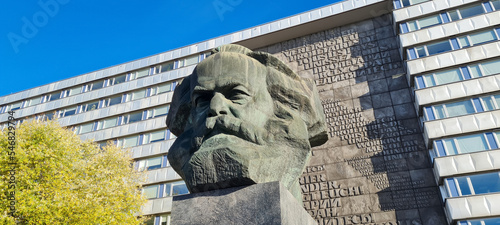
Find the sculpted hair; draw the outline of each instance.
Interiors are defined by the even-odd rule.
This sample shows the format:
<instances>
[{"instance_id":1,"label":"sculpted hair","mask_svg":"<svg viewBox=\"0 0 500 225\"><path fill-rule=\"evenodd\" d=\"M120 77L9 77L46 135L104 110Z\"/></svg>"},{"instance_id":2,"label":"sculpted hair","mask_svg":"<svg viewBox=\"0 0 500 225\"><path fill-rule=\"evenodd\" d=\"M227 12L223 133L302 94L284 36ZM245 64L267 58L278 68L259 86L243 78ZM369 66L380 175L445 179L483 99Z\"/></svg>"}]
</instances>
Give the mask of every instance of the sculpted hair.
<instances>
[{"instance_id":1,"label":"sculpted hair","mask_svg":"<svg viewBox=\"0 0 500 225\"><path fill-rule=\"evenodd\" d=\"M252 58L264 65L267 69L267 75L266 77L267 89L276 104L285 117L289 110L293 110L297 111L307 127L311 147L317 146L322 144L328 140L323 109L313 81L309 79L301 78L282 61L268 53L262 52L254 52L249 49L242 46L229 44L231 45L224 45L212 50L212 55L222 52L230 52L242 54ZM194 73L187 77L176 87L166 122L171 132L178 136L191 126L190 113L192 105L191 98L192 87L191 86L191 81L196 72L196 68Z\"/></svg>"}]
</instances>

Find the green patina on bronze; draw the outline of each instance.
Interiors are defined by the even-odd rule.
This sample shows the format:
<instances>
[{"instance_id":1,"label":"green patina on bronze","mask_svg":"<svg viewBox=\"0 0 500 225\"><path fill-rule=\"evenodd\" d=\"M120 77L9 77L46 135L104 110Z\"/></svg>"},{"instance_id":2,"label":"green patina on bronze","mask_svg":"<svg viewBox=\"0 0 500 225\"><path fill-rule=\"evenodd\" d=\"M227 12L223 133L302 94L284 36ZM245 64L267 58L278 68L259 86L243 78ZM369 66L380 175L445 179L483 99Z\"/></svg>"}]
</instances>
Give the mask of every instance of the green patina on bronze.
<instances>
[{"instance_id":1,"label":"green patina on bronze","mask_svg":"<svg viewBox=\"0 0 500 225\"><path fill-rule=\"evenodd\" d=\"M212 55L199 64L191 75L185 78L175 91L167 120L167 126L178 137L169 151L168 158L173 168L185 181L189 189L193 193L266 182L279 181L301 202L301 193L298 183L298 179L305 167L311 155L311 148L324 143L328 140L323 109L316 88L312 81L301 78L280 60L267 53L255 52L238 45L225 45L213 50Z\"/></svg>"}]
</instances>

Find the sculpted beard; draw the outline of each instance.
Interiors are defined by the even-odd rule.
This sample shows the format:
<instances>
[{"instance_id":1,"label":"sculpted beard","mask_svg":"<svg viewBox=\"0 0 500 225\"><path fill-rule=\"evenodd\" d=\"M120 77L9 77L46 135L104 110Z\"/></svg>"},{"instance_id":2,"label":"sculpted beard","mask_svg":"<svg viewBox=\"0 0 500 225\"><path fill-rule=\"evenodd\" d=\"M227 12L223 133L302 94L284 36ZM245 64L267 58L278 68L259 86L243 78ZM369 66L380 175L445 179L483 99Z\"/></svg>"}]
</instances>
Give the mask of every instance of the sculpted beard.
<instances>
[{"instance_id":1,"label":"sculpted beard","mask_svg":"<svg viewBox=\"0 0 500 225\"><path fill-rule=\"evenodd\" d=\"M271 117L263 128L257 127L252 124L229 115L223 115L215 117L210 117L205 121L200 121L202 129L192 130L189 142L191 155L184 158L183 168L187 171L191 171L185 175L189 187L192 192L197 192L242 185L248 185L260 182L268 182L273 181L283 173L301 174L302 170L292 171L287 168L282 168L278 172L274 166L274 161L284 155L293 155L291 151L301 151L304 157L280 159L288 162L284 165L295 165L303 163L295 161L305 158L310 148L307 138L299 138L290 136L296 126L292 125L293 121L291 117L287 118L278 118L275 114ZM280 144L274 144L276 138ZM286 182L294 182L295 178ZM205 183L197 183L203 179ZM286 139L286 142L280 141Z\"/></svg>"}]
</instances>

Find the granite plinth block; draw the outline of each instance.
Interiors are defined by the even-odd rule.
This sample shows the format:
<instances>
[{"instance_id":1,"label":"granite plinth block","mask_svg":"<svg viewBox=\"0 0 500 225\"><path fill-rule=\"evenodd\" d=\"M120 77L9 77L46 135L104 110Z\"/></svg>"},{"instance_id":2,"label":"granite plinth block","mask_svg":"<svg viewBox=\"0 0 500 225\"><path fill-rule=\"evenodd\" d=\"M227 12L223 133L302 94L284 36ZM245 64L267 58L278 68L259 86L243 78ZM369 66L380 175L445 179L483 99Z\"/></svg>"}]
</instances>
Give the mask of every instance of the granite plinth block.
<instances>
[{"instance_id":1,"label":"granite plinth block","mask_svg":"<svg viewBox=\"0 0 500 225\"><path fill-rule=\"evenodd\" d=\"M278 182L268 182L242 187L230 188L179 196L175 196L173 200L172 219L172 223L178 225L215 224L243 224L247 225L254 224L262 225L266 224L279 225L315 225L317 224L290 192Z\"/></svg>"}]
</instances>

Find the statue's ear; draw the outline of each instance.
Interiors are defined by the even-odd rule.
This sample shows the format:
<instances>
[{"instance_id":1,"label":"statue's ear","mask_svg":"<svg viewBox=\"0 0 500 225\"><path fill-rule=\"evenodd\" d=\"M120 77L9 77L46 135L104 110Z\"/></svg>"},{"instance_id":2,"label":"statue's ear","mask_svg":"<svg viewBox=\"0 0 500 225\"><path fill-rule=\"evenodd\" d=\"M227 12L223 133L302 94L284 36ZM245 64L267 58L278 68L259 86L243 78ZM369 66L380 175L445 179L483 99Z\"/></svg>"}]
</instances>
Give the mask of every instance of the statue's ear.
<instances>
[{"instance_id":1,"label":"statue's ear","mask_svg":"<svg viewBox=\"0 0 500 225\"><path fill-rule=\"evenodd\" d=\"M310 95L309 99L311 107L313 108L312 112L308 116L309 119L308 124L309 140L311 147L318 146L323 144L328 141L328 136L325 116L323 106L319 96L319 94L315 84L313 80L305 78L302 78L303 82L306 86L304 88L308 89Z\"/></svg>"},{"instance_id":2,"label":"statue's ear","mask_svg":"<svg viewBox=\"0 0 500 225\"><path fill-rule=\"evenodd\" d=\"M190 92L191 88L190 86L191 80L193 75L188 75L190 76L185 77L181 83L175 89L172 99L170 107L166 121L166 125L171 132L177 136L180 136L184 131L186 126L189 119L191 108L191 96Z\"/></svg>"},{"instance_id":3,"label":"statue's ear","mask_svg":"<svg viewBox=\"0 0 500 225\"><path fill-rule=\"evenodd\" d=\"M271 68L278 73L284 74L289 79L280 79L274 80L268 76L267 84L277 88L269 90L272 96L274 92L275 96L281 95L284 96L288 96L288 98L298 98L296 100L303 106L302 109L301 116L308 128L309 136L309 140L311 147L322 145L328 140L327 128L323 109L316 86L313 80L300 77L283 62L279 59L268 53L262 52L253 52L246 54L257 60L266 66ZM288 90L280 89L279 87L283 86L284 82L290 89L288 94L275 94L277 92L285 92ZM272 76L274 79L280 76ZM275 84L276 81L280 84ZM272 75L273 72L269 73Z\"/></svg>"}]
</instances>

